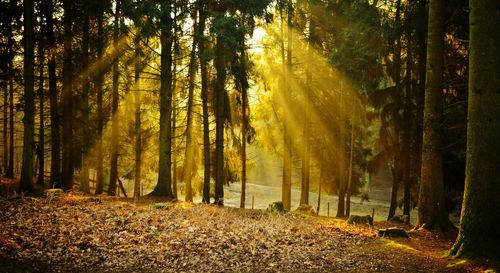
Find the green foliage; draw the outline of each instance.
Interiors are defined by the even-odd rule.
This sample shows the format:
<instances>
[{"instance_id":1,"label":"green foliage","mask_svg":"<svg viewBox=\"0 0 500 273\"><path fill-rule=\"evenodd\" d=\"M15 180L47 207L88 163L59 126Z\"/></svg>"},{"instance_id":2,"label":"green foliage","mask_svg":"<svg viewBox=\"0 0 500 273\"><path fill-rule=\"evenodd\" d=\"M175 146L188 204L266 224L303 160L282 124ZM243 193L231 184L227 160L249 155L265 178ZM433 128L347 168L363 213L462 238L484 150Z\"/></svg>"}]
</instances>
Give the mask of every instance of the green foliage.
<instances>
[{"instance_id":1,"label":"green foliage","mask_svg":"<svg viewBox=\"0 0 500 273\"><path fill-rule=\"evenodd\" d=\"M223 43L229 48L236 51L242 51L245 39L245 33L239 22L236 18L220 13L215 13L212 24L210 30L217 35L218 39Z\"/></svg>"},{"instance_id":2,"label":"green foliage","mask_svg":"<svg viewBox=\"0 0 500 273\"><path fill-rule=\"evenodd\" d=\"M81 2L83 10L82 11L91 17L96 17L102 12L107 12L111 10L111 0L86 0ZM123 1L121 2L127 2L125 1L121 0Z\"/></svg>"},{"instance_id":3,"label":"green foliage","mask_svg":"<svg viewBox=\"0 0 500 273\"><path fill-rule=\"evenodd\" d=\"M355 84L363 91L367 92L372 91L378 86L383 76L383 68L380 62L380 58L383 51L383 39L381 23L381 17L376 7L366 0L349 0L347 1L341 1L337 4L329 7L334 11L334 16L342 18L344 23L338 25L335 47L333 47L330 53L330 62L336 67L345 73L351 80Z\"/></svg>"},{"instance_id":4,"label":"green foliage","mask_svg":"<svg viewBox=\"0 0 500 273\"><path fill-rule=\"evenodd\" d=\"M244 14L248 14L250 16L255 16L259 17L263 16L265 12L268 5L270 4L271 0L248 0L244 1L238 0L225 0L224 5L227 6L229 10L237 10Z\"/></svg>"},{"instance_id":5,"label":"green foliage","mask_svg":"<svg viewBox=\"0 0 500 273\"><path fill-rule=\"evenodd\" d=\"M124 16L129 18L133 21L135 26L140 30L141 37L147 38L150 37L154 37L158 32L160 19L162 15L159 5L152 1L122 0L122 7Z\"/></svg>"}]
</instances>

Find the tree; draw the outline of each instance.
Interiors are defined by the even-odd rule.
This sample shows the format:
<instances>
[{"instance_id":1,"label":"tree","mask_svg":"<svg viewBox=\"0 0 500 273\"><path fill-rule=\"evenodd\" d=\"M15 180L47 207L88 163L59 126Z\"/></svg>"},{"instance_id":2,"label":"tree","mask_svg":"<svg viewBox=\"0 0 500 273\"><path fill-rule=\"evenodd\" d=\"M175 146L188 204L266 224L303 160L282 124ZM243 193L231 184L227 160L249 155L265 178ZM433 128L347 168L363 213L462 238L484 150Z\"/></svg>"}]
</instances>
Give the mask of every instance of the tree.
<instances>
[{"instance_id":1,"label":"tree","mask_svg":"<svg viewBox=\"0 0 500 273\"><path fill-rule=\"evenodd\" d=\"M43 17L44 16L40 15L40 28L38 42L38 50L39 72L38 90L39 102L39 139L38 144L35 150L37 154L39 165L37 184L42 185L43 187L45 178L44 179L45 157L45 144L44 103L44 71L45 53L44 30L43 21Z\"/></svg>"},{"instance_id":2,"label":"tree","mask_svg":"<svg viewBox=\"0 0 500 273\"><path fill-rule=\"evenodd\" d=\"M344 92L345 92L343 80L340 80L340 86L339 90L340 92L338 116L339 122L339 138L338 161L338 177L338 203L336 217L345 217L345 196L346 192L345 169L345 125L345 114L343 106L345 102L345 98Z\"/></svg>"},{"instance_id":3,"label":"tree","mask_svg":"<svg viewBox=\"0 0 500 273\"><path fill-rule=\"evenodd\" d=\"M82 96L81 104L82 110L82 121L83 125L82 132L82 165L80 175L80 186L82 191L86 193L90 193L89 178L89 156L91 132L90 128L90 119L89 96L90 83L88 74L89 64L90 23L90 8L87 3L84 10L82 32L82 67L88 71L83 72L81 80L82 84Z\"/></svg>"},{"instance_id":4,"label":"tree","mask_svg":"<svg viewBox=\"0 0 500 273\"><path fill-rule=\"evenodd\" d=\"M72 62L73 58L73 53L72 44L73 34L72 29L73 25L74 3L69 0L63 0L64 18L64 52L63 75L63 83L62 112L63 117L62 124L62 162L61 185L65 190L69 190L72 188L74 167L73 156L74 143L73 132L74 113L73 108L73 66Z\"/></svg>"},{"instance_id":5,"label":"tree","mask_svg":"<svg viewBox=\"0 0 500 273\"><path fill-rule=\"evenodd\" d=\"M140 82L140 78L142 67L141 52L140 45L140 41L139 37L135 37L135 66L134 79L136 90L134 94L135 106L135 158L135 168L134 199L138 200L140 196L141 182L141 175L142 153L142 142L141 119L141 103Z\"/></svg>"},{"instance_id":6,"label":"tree","mask_svg":"<svg viewBox=\"0 0 500 273\"><path fill-rule=\"evenodd\" d=\"M8 46L8 59L9 89L9 130L8 163L7 168L5 173L5 177L10 178L14 178L14 153L15 141L14 137L15 133L14 122L14 78L15 72L13 62L14 58L16 54L14 50L14 42L15 44L13 33L13 19L8 24L9 28L7 32ZM17 0L9 0L9 13L16 13L17 5Z\"/></svg>"},{"instance_id":7,"label":"tree","mask_svg":"<svg viewBox=\"0 0 500 273\"><path fill-rule=\"evenodd\" d=\"M119 134L119 119L117 116L118 112L119 96L118 89L119 91L119 72L118 68L119 62L119 54L115 53L116 54L113 59L113 70L112 103L112 123L111 146L110 174L107 194L112 196L116 195L116 191L118 176L118 156ZM120 25L119 18L120 20L121 5L121 1L117 0L115 3L114 24L113 39L113 48L117 51L118 49Z\"/></svg>"},{"instance_id":8,"label":"tree","mask_svg":"<svg viewBox=\"0 0 500 273\"><path fill-rule=\"evenodd\" d=\"M103 90L105 71L104 69L98 69L95 76L95 83L97 96L96 100L97 108L97 131L97 140L96 179L96 187L95 194L102 194L104 189L103 158L103 141L104 119L103 100L103 96L104 90ZM96 42L97 60L103 60L104 52L105 45L102 37L104 37L104 8L100 7L97 11L97 31Z\"/></svg>"},{"instance_id":9,"label":"tree","mask_svg":"<svg viewBox=\"0 0 500 273\"><path fill-rule=\"evenodd\" d=\"M24 98L25 102L24 117L23 157L22 168L19 188L20 192L31 192L34 190L33 183L33 175L34 173L33 166L34 132L34 53L34 23L35 19L34 10L34 0L24 0L24 31L23 35L24 41Z\"/></svg>"},{"instance_id":10,"label":"tree","mask_svg":"<svg viewBox=\"0 0 500 273\"><path fill-rule=\"evenodd\" d=\"M399 114L399 110L395 110L398 112L392 114L395 119L394 132L393 151L394 157L392 169L393 182L391 194L391 200L388 217L388 221L395 215L398 199L397 199L400 181L401 181L401 147L400 142L401 130L400 125L402 122ZM394 44L394 66L392 78L395 82L396 91L395 102L399 108L401 104L401 71L402 63L401 59L402 47L401 18L402 9L401 4L401 0L398 0L396 5L395 32L396 38Z\"/></svg>"},{"instance_id":11,"label":"tree","mask_svg":"<svg viewBox=\"0 0 500 273\"><path fill-rule=\"evenodd\" d=\"M173 22L171 17L172 7L172 2L167 0L161 3L160 35L161 49L161 70L160 103L159 101L160 109L159 160L159 165L158 182L154 190L151 195L173 197L172 190L172 178L171 176L172 170L172 96L173 92L172 87L172 43L173 45L172 30Z\"/></svg>"},{"instance_id":12,"label":"tree","mask_svg":"<svg viewBox=\"0 0 500 273\"><path fill-rule=\"evenodd\" d=\"M193 24L193 38L188 71L188 91L187 114L186 137L186 145L184 161L184 170L185 194L185 202L193 202L192 181L195 164L194 159L193 120L194 89L195 87L196 69L197 61L196 52L199 36L198 32L197 13L195 9L192 16Z\"/></svg>"},{"instance_id":13,"label":"tree","mask_svg":"<svg viewBox=\"0 0 500 273\"><path fill-rule=\"evenodd\" d=\"M290 101L291 93L291 88L283 87L283 95L285 104L283 116L284 116L283 121L283 164L282 187L282 200L285 210L291 210L291 204L292 161L291 132L291 126L289 106L285 105ZM290 0L286 2L287 12L287 38L286 61L285 63L283 25L284 25L283 12L285 2L281 1L280 9L282 50L282 57L284 80L284 86L288 85L288 77L292 77L292 43L293 4Z\"/></svg>"},{"instance_id":14,"label":"tree","mask_svg":"<svg viewBox=\"0 0 500 273\"><path fill-rule=\"evenodd\" d=\"M308 42L306 72L306 87L304 90L304 102L303 141L302 167L301 196L300 205L309 205L309 195L310 173L310 126L311 104L312 82L312 74L311 70L312 64L312 53L315 40L314 34L315 30L315 18L313 18L313 6L315 5L314 1L309 0L308 6L309 12Z\"/></svg>"},{"instance_id":15,"label":"tree","mask_svg":"<svg viewBox=\"0 0 500 273\"><path fill-rule=\"evenodd\" d=\"M227 38L231 37L228 29L231 28L231 20L230 20L224 16L226 11L223 4L219 4L217 16L213 19L215 20L214 24L219 27L219 31L216 36L215 57L216 80L214 89L215 97L216 130L216 136L215 179L215 198L214 203L218 205L223 205L224 191L223 192L224 176L224 131L226 118L225 95L226 92L225 87L227 74L226 67L227 63L226 56L226 52L228 49Z\"/></svg>"},{"instance_id":16,"label":"tree","mask_svg":"<svg viewBox=\"0 0 500 273\"><path fill-rule=\"evenodd\" d=\"M500 99L499 95L500 85L500 50L500 26L498 16L498 2L494 0L470 0L470 22L469 93L468 112L467 143L466 180L459 234L450 254L459 257L484 257L500 260L500 249L498 245L500 238L497 228L500 224L498 213L500 209L500 179L497 173L500 160L500 144L498 140L500 136Z\"/></svg>"},{"instance_id":17,"label":"tree","mask_svg":"<svg viewBox=\"0 0 500 273\"><path fill-rule=\"evenodd\" d=\"M48 70L50 114L51 132L50 130L51 138L51 160L50 164L51 166L50 185L53 186L60 185L61 182L60 177L60 158L60 125L59 118L58 95L57 87L56 64L55 44L54 25L53 11L54 9L52 0L44 0L44 12L46 20L47 41L48 55Z\"/></svg>"},{"instance_id":18,"label":"tree","mask_svg":"<svg viewBox=\"0 0 500 273\"><path fill-rule=\"evenodd\" d=\"M442 163L441 144L442 144L440 134L443 111L442 101L443 95L442 85L443 75L444 33L444 0L431 0L429 7L429 20L427 52L426 83L424 115L424 125L422 153L422 158L421 181L419 194L417 227L422 227L428 229L448 229L451 225L444 204L444 193Z\"/></svg>"},{"instance_id":19,"label":"tree","mask_svg":"<svg viewBox=\"0 0 500 273\"><path fill-rule=\"evenodd\" d=\"M3 129L2 138L3 142L2 143L4 148L3 151L3 155L2 159L3 169L2 171L5 173L7 172L8 160L8 148L9 150L8 143L8 95L8 80L6 77L4 81L3 96L4 96L3 101ZM8 71L8 68L5 70Z\"/></svg>"},{"instance_id":20,"label":"tree","mask_svg":"<svg viewBox=\"0 0 500 273\"><path fill-rule=\"evenodd\" d=\"M248 112L249 112L248 97L248 90L249 86L248 81L245 75L247 74L247 57L245 53L240 54L240 63L239 67L241 71L241 76L239 80L238 88L241 94L242 123L241 128L241 162L242 166L241 171L241 187L240 208L245 208L246 196L247 172L247 144L250 140L249 133L249 126L250 120Z\"/></svg>"},{"instance_id":21,"label":"tree","mask_svg":"<svg viewBox=\"0 0 500 273\"><path fill-rule=\"evenodd\" d=\"M210 137L208 95L208 80L208 49L206 43L205 31L206 27L207 11L206 12L207 7L206 0L200 0L197 2L199 11L199 34L200 36L198 40L198 58L200 62L201 80L201 90L203 122L203 144L204 166L203 188L202 199L203 203L210 204L210 177L211 163L210 152L211 148Z\"/></svg>"}]
</instances>

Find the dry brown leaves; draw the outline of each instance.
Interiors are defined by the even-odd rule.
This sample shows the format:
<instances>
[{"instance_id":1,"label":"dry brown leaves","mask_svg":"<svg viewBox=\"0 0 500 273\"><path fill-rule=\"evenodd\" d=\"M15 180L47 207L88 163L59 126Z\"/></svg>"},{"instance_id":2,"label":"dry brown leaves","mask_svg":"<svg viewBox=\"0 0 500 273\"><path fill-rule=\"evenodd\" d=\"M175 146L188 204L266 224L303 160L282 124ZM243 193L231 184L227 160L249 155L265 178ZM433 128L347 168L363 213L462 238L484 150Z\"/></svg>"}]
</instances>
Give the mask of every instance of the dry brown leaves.
<instances>
[{"instance_id":1,"label":"dry brown leaves","mask_svg":"<svg viewBox=\"0 0 500 273\"><path fill-rule=\"evenodd\" d=\"M417 255L410 250L387 246L385 242L374 237L375 232L366 226L348 226L342 222L324 218L304 217L296 214L274 215L265 212L180 203L169 209L156 209L151 205L116 201L112 198L98 198L80 195L67 194L60 198L51 200L44 198L26 198L8 201L0 201L0 271L10 272L14 268L22 268L24 272L247 272L422 272L436 271L461 272L467 271L462 267L447 267L447 261L436 257Z\"/></svg>"}]
</instances>

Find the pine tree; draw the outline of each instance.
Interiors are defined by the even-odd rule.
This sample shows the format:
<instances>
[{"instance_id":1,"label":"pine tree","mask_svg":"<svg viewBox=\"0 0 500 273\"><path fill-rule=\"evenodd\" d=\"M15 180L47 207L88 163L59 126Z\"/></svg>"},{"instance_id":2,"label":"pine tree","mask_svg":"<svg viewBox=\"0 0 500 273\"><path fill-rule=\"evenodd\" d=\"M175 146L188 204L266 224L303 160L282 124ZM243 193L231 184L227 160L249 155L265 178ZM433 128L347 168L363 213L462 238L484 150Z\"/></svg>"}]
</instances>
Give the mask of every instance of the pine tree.
<instances>
[{"instance_id":1,"label":"pine tree","mask_svg":"<svg viewBox=\"0 0 500 273\"><path fill-rule=\"evenodd\" d=\"M440 133L443 114L443 108L442 104L443 92L442 88L443 74L444 34L444 0L431 0L429 8L429 27L428 32L426 85L424 119L421 180L419 195L418 216L417 227L423 227L427 229L448 229L451 225L444 204L444 193L441 146L442 144Z\"/></svg>"},{"instance_id":2,"label":"pine tree","mask_svg":"<svg viewBox=\"0 0 500 273\"><path fill-rule=\"evenodd\" d=\"M470 21L469 93L468 112L466 178L464 195L459 234L455 244L451 250L451 254L460 257L485 257L500 260L500 249L498 245L500 238L497 228L500 224L498 213L500 209L500 179L497 173L500 160L500 101L500 50L500 23L498 2L494 0L470 0Z\"/></svg>"},{"instance_id":3,"label":"pine tree","mask_svg":"<svg viewBox=\"0 0 500 273\"><path fill-rule=\"evenodd\" d=\"M34 191L33 182L33 176L34 172L33 167L33 151L35 146L34 139L34 132L35 128L34 119L34 50L34 24L35 19L34 10L34 0L26 0L23 2L24 6L24 31L23 35L24 41L24 98L25 102L24 117L23 157L22 167L19 190L21 192L30 192Z\"/></svg>"}]
</instances>

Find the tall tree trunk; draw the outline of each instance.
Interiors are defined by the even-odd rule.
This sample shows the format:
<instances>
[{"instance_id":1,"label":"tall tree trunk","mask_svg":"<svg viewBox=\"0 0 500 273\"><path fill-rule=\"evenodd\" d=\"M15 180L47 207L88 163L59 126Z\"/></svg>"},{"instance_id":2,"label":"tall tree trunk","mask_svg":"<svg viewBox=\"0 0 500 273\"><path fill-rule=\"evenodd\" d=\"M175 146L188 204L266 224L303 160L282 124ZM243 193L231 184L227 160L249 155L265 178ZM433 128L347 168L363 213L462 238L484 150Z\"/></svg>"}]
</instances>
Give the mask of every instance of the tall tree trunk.
<instances>
[{"instance_id":1,"label":"tall tree trunk","mask_svg":"<svg viewBox=\"0 0 500 273\"><path fill-rule=\"evenodd\" d=\"M411 31L408 32L407 43L406 75L405 96L403 115L404 124L403 122L404 129L403 127L402 156L401 161L403 165L402 172L402 179L404 188L403 205L403 215L410 216L411 206L411 153L411 133L413 129L413 123L409 122L412 117L412 54Z\"/></svg>"},{"instance_id":2,"label":"tall tree trunk","mask_svg":"<svg viewBox=\"0 0 500 273\"><path fill-rule=\"evenodd\" d=\"M345 217L345 195L346 191L345 174L345 142L344 144L345 136L345 122L344 118L345 116L343 104L344 103L343 84L342 79L340 82L340 96L339 122L339 167L338 174L339 184L338 201L337 212L336 217Z\"/></svg>"},{"instance_id":3,"label":"tall tree trunk","mask_svg":"<svg viewBox=\"0 0 500 273\"><path fill-rule=\"evenodd\" d=\"M45 152L45 146L44 113L44 74L45 52L45 48L43 39L44 31L43 23L43 18L44 17L40 16L40 22L41 22L39 39L38 44L39 73L39 84L38 88L39 102L39 137L38 146L36 150L39 161L39 166L37 184L43 186L44 184Z\"/></svg>"},{"instance_id":4,"label":"tall tree trunk","mask_svg":"<svg viewBox=\"0 0 500 273\"><path fill-rule=\"evenodd\" d=\"M325 180L325 164L324 160L321 160L319 164L320 164L320 168L319 172L320 172L319 176L318 185L318 195L317 204L316 213L318 216L320 211L321 205L321 193L323 181ZM324 158L323 154L322 152L322 155Z\"/></svg>"},{"instance_id":5,"label":"tall tree trunk","mask_svg":"<svg viewBox=\"0 0 500 273\"><path fill-rule=\"evenodd\" d=\"M9 59L8 63L9 75L9 145L8 149L9 153L8 164L5 176L7 178L14 178L14 154L15 140L14 136L15 132L14 123L14 74L13 61L15 53L14 50L14 42L12 30L12 25L10 25L8 32L8 43ZM10 9L14 9L17 5L17 0L10 0L9 5Z\"/></svg>"},{"instance_id":6,"label":"tall tree trunk","mask_svg":"<svg viewBox=\"0 0 500 273\"><path fill-rule=\"evenodd\" d=\"M5 173L7 172L8 164L8 149L9 151L8 142L8 119L9 121L8 112L8 79L4 81L4 85L3 96L4 94L3 101L3 139L2 137L3 143L3 148L4 146L3 153L3 172Z\"/></svg>"},{"instance_id":7,"label":"tall tree trunk","mask_svg":"<svg viewBox=\"0 0 500 273\"><path fill-rule=\"evenodd\" d=\"M195 163L194 160L194 146L192 134L193 129L193 113L194 95L194 91L196 76L197 61L196 52L198 36L197 15L196 11L193 11L192 19L193 21L193 38L191 51L190 56L190 61L188 71L188 91L187 114L186 137L186 147L184 161L184 171L185 193L185 202L193 202L192 185L193 171Z\"/></svg>"},{"instance_id":8,"label":"tall tree trunk","mask_svg":"<svg viewBox=\"0 0 500 273\"><path fill-rule=\"evenodd\" d=\"M119 56L118 54L114 57L113 64L112 103L112 121L111 146L110 172L108 188L107 194L111 196L115 196L116 194L118 175L118 158L119 136L119 120L118 115L119 93L118 94L119 88ZM121 4L121 0L116 0L115 7L114 23L113 40L113 44L114 50L118 50L119 29L120 25L119 18L120 20Z\"/></svg>"},{"instance_id":9,"label":"tall tree trunk","mask_svg":"<svg viewBox=\"0 0 500 273\"><path fill-rule=\"evenodd\" d=\"M89 81L88 72L85 72L84 71L82 80L82 121L83 125L82 148L82 165L80 175L80 184L81 190L85 193L90 193L89 178L89 161L90 139L91 135L89 118L90 114L89 101ZM83 24L82 54L82 65L84 70L88 71L89 67L89 44L90 36L89 31L90 23L90 19L88 15L84 15Z\"/></svg>"},{"instance_id":10,"label":"tall tree trunk","mask_svg":"<svg viewBox=\"0 0 500 273\"><path fill-rule=\"evenodd\" d=\"M9 146L8 151L9 149L9 154L8 165L5 177L8 178L15 178L14 167L15 162L14 159L15 139L14 116L14 84L13 71L12 67L14 66L12 60L9 66L10 71L9 86Z\"/></svg>"},{"instance_id":11,"label":"tall tree trunk","mask_svg":"<svg viewBox=\"0 0 500 273\"><path fill-rule=\"evenodd\" d=\"M351 124L350 145L349 161L348 176L347 186L346 197L346 216L350 216L351 204L352 181L353 163L354 142L354 119L352 116ZM353 114L354 112L355 111L350 112Z\"/></svg>"},{"instance_id":12,"label":"tall tree trunk","mask_svg":"<svg viewBox=\"0 0 500 273\"><path fill-rule=\"evenodd\" d=\"M172 26L173 24L171 16L172 8L170 0L161 2L161 32L160 36L161 44L161 76L160 99L160 129L159 140L160 144L159 153L159 167L158 182L154 190L151 194L157 196L173 197L172 190L172 141L172 66L172 46L173 42L172 33Z\"/></svg>"},{"instance_id":13,"label":"tall tree trunk","mask_svg":"<svg viewBox=\"0 0 500 273\"><path fill-rule=\"evenodd\" d=\"M209 115L208 106L208 68L207 59L205 55L207 50L205 43L205 38L204 34L206 26L206 5L205 0L199 0L198 4L199 14L199 30L198 49L199 47L198 57L200 62L201 84L202 111L203 113L203 144L204 166L203 195L202 199L203 203L210 204L210 172L211 166L210 149L211 145L210 140Z\"/></svg>"},{"instance_id":14,"label":"tall tree trunk","mask_svg":"<svg viewBox=\"0 0 500 273\"><path fill-rule=\"evenodd\" d=\"M240 204L240 208L245 208L246 197L247 171L247 141L249 121L248 112L248 87L246 83L241 85L242 106L242 123L241 134L242 138L241 161L242 166L241 175L241 189ZM243 68L245 74L247 73L246 68L246 53L242 51L240 59L240 64Z\"/></svg>"},{"instance_id":15,"label":"tall tree trunk","mask_svg":"<svg viewBox=\"0 0 500 273\"><path fill-rule=\"evenodd\" d=\"M216 55L215 60L215 66L217 75L215 87L216 126L216 151L215 166L216 170L215 185L215 204L219 205L223 205L224 199L223 201L224 195L223 186L225 177L224 174L224 165L225 161L224 156L224 132L226 116L225 101L225 86L227 73L226 68L226 46L219 34L216 39L215 52Z\"/></svg>"},{"instance_id":16,"label":"tall tree trunk","mask_svg":"<svg viewBox=\"0 0 500 273\"><path fill-rule=\"evenodd\" d=\"M173 103L172 112L172 128L171 126L172 134L172 178L172 192L173 198L178 199L178 174L177 170L178 166L178 161L177 157L178 153L177 140L176 142L177 128L178 109L177 90L177 82L178 84L177 75L177 62L175 59L173 62L173 71L174 71L172 79L172 99ZM174 35L174 52L177 45L175 45L178 41L177 36L177 31Z\"/></svg>"},{"instance_id":17,"label":"tall tree trunk","mask_svg":"<svg viewBox=\"0 0 500 273\"><path fill-rule=\"evenodd\" d=\"M56 73L56 64L55 43L53 9L54 11L53 0L45 0L45 11L47 35L48 61L49 92L50 111L51 133L51 148L50 187L61 187L61 163L60 146L61 142L60 137L60 122L58 104L57 78Z\"/></svg>"},{"instance_id":18,"label":"tall tree trunk","mask_svg":"<svg viewBox=\"0 0 500 273\"><path fill-rule=\"evenodd\" d=\"M394 134L393 153L394 153L392 174L393 182L391 194L391 199L388 217L388 221L395 215L397 207L399 186L401 179L401 145L400 147L401 130L400 126L401 122L398 122L399 118L399 111L393 114L396 121L393 125L394 127ZM401 96L402 91L401 84L401 68L402 64L401 59L402 44L401 21L401 0L397 0L395 24L396 32L396 37L394 53L394 73L393 78L398 90L396 97L397 105L401 105Z\"/></svg>"},{"instance_id":19,"label":"tall tree trunk","mask_svg":"<svg viewBox=\"0 0 500 273\"><path fill-rule=\"evenodd\" d=\"M470 0L470 34L469 89L466 173L466 180L459 235L450 254L460 257L482 257L500 260L500 249L498 245L500 238L498 231L500 220L497 213L500 209L500 178L498 174L498 162L500 162L500 106L500 50L500 20L499 16L500 8L497 0Z\"/></svg>"},{"instance_id":20,"label":"tall tree trunk","mask_svg":"<svg viewBox=\"0 0 500 273\"><path fill-rule=\"evenodd\" d=\"M102 194L104 189L103 159L103 135L104 123L103 100L103 89L105 70L103 69L99 69L96 74L96 78L95 81L97 97L96 101L97 105L97 144L96 181L96 185L95 194ZM102 38L104 34L104 11L99 9L97 19L97 35L96 39L97 51L97 58L99 61L103 61L104 47L104 43Z\"/></svg>"},{"instance_id":21,"label":"tall tree trunk","mask_svg":"<svg viewBox=\"0 0 500 273\"><path fill-rule=\"evenodd\" d=\"M417 42L416 50L418 57L418 66L417 71L418 75L418 88L413 89L416 105L416 121L414 131L412 134L413 139L412 156L413 154L412 165L417 167L412 169L412 184L417 185L420 180L422 148L423 122L423 118L425 95L426 69L426 64L427 46L426 42L427 24L427 0L419 0L418 15L419 21L424 23L418 25L416 30Z\"/></svg>"},{"instance_id":22,"label":"tall tree trunk","mask_svg":"<svg viewBox=\"0 0 500 273\"><path fill-rule=\"evenodd\" d=\"M63 0L64 18L64 56L63 79L63 113L62 132L63 136L62 138L63 142L62 149L62 173L61 177L62 183L62 187L66 190L70 190L72 187L74 166L73 157L73 120L74 122L73 113L73 95L72 84L73 76L72 61L73 57L72 46L72 31L73 9L73 2L69 0Z\"/></svg>"},{"instance_id":23,"label":"tall tree trunk","mask_svg":"<svg viewBox=\"0 0 500 273\"><path fill-rule=\"evenodd\" d=\"M310 100L310 94L312 91L312 74L311 70L312 64L312 49L314 41L314 32L315 24L313 18L313 6L312 1L309 1L309 31L307 55L306 74L306 87L304 90L304 107L305 105L304 113L303 136L302 172L301 191L300 205L309 205L309 197L310 175L310 113L311 109Z\"/></svg>"},{"instance_id":24,"label":"tall tree trunk","mask_svg":"<svg viewBox=\"0 0 500 273\"><path fill-rule=\"evenodd\" d=\"M34 12L34 0L24 0L24 30L23 34L24 44L24 103L25 101L24 118L23 157L19 191L22 192L30 192L34 191L33 183L34 167L33 163L34 138L34 131L35 127L34 120L34 52L34 23L35 19Z\"/></svg>"},{"instance_id":25,"label":"tall tree trunk","mask_svg":"<svg viewBox=\"0 0 500 273\"><path fill-rule=\"evenodd\" d=\"M282 187L282 200L284 209L289 211L291 208L291 188L292 158L291 139L290 134L291 130L289 105L291 94L290 95L291 89L289 85L288 86L289 81L288 77L291 77L293 72L292 63L292 34L293 12L293 4L290 2L287 3L287 48L286 61L285 63L283 26L284 24L283 12L282 8L280 9L281 27L282 53L282 58L284 79L283 98L284 98L283 117L284 122L283 127L283 140L284 144L283 153L283 164Z\"/></svg>"},{"instance_id":26,"label":"tall tree trunk","mask_svg":"<svg viewBox=\"0 0 500 273\"><path fill-rule=\"evenodd\" d=\"M444 204L444 193L441 146L441 130L443 115L443 93L442 89L443 69L444 43L444 0L431 0L429 8L429 21L427 55L427 68L424 119L424 127L423 138L421 180L420 184L417 227L423 227L427 229L432 229L436 228L447 229L451 226Z\"/></svg>"},{"instance_id":27,"label":"tall tree trunk","mask_svg":"<svg viewBox=\"0 0 500 273\"><path fill-rule=\"evenodd\" d=\"M134 95L135 103L135 163L134 198L137 202L140 196L141 180L142 150L142 142L141 119L141 94L140 75L142 68L141 53L139 40L138 36L135 41L135 69L134 73L135 91ZM135 35L139 35L138 33Z\"/></svg>"}]
</instances>

